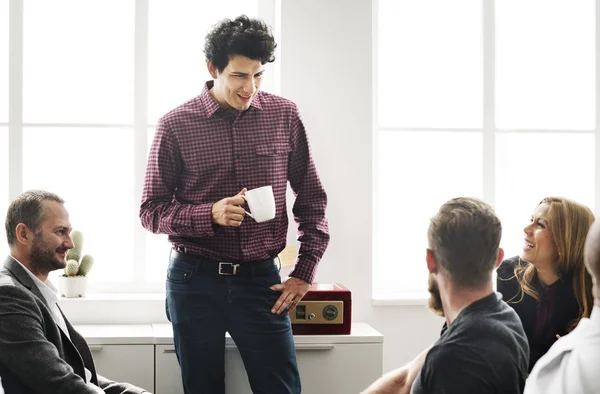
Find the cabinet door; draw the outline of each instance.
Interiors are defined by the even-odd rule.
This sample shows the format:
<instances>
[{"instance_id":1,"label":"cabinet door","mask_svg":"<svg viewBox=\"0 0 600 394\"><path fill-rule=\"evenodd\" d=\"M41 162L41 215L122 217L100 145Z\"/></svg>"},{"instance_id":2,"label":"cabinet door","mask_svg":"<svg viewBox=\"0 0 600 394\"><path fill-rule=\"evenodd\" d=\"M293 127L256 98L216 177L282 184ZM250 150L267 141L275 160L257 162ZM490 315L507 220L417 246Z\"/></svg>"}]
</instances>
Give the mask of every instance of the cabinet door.
<instances>
[{"instance_id":1,"label":"cabinet door","mask_svg":"<svg viewBox=\"0 0 600 394\"><path fill-rule=\"evenodd\" d=\"M156 345L156 352L155 356L156 364L156 381L155 394L183 394L183 388L181 378L181 372L173 345Z\"/></svg>"},{"instance_id":2,"label":"cabinet door","mask_svg":"<svg viewBox=\"0 0 600 394\"><path fill-rule=\"evenodd\" d=\"M150 391L154 391L154 345L90 345L96 367L97 373L109 379L119 382L127 382L143 388Z\"/></svg>"},{"instance_id":3,"label":"cabinet door","mask_svg":"<svg viewBox=\"0 0 600 394\"><path fill-rule=\"evenodd\" d=\"M156 345L156 390L155 394L183 394L183 388L181 380L181 372L173 345ZM226 394L252 394L242 360L235 346L226 346L225 358Z\"/></svg>"},{"instance_id":4,"label":"cabinet door","mask_svg":"<svg viewBox=\"0 0 600 394\"><path fill-rule=\"evenodd\" d=\"M297 357L301 378L303 394L340 394L357 393L363 390L382 375L383 343L348 343L344 344L296 344Z\"/></svg>"}]
</instances>

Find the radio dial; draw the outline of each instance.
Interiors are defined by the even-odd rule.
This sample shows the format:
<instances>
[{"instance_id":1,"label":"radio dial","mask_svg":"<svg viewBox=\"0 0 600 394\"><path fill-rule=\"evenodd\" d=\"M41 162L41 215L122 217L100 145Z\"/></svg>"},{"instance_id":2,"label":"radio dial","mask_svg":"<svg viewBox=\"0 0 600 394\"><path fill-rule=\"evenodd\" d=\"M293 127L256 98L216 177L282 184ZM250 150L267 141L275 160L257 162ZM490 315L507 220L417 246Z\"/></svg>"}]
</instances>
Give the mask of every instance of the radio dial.
<instances>
[{"instance_id":1,"label":"radio dial","mask_svg":"<svg viewBox=\"0 0 600 394\"><path fill-rule=\"evenodd\" d=\"M328 305L323 308L323 316L326 320L330 321L336 319L338 315L338 309L336 306L332 305Z\"/></svg>"}]
</instances>

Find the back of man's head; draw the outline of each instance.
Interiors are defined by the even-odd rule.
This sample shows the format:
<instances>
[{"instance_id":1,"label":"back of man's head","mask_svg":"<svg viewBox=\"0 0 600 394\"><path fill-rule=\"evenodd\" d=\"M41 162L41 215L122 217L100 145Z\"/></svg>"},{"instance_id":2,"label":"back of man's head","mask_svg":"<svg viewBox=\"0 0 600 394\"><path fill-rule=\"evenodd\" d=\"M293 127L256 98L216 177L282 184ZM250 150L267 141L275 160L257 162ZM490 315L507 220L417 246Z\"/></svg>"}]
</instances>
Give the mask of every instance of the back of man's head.
<instances>
[{"instance_id":1,"label":"back of man's head","mask_svg":"<svg viewBox=\"0 0 600 394\"><path fill-rule=\"evenodd\" d=\"M492 207L486 203L476 198L454 198L441 206L438 213L431 219L428 231L428 242L442 274L446 274L452 283L463 288L479 289L486 285L497 262L500 241L502 233L502 226Z\"/></svg>"},{"instance_id":2,"label":"back of man's head","mask_svg":"<svg viewBox=\"0 0 600 394\"><path fill-rule=\"evenodd\" d=\"M19 223L23 223L33 232L37 231L43 219L43 201L54 201L63 204L65 201L53 193L41 190L30 190L23 193L16 197L9 206L6 217L5 226L8 244L12 247L16 244L16 228Z\"/></svg>"},{"instance_id":3,"label":"back of man's head","mask_svg":"<svg viewBox=\"0 0 600 394\"><path fill-rule=\"evenodd\" d=\"M594 281L596 304L600 303L600 230L600 219L597 219L592 225L588 233L585 246L584 258L586 266Z\"/></svg>"}]
</instances>

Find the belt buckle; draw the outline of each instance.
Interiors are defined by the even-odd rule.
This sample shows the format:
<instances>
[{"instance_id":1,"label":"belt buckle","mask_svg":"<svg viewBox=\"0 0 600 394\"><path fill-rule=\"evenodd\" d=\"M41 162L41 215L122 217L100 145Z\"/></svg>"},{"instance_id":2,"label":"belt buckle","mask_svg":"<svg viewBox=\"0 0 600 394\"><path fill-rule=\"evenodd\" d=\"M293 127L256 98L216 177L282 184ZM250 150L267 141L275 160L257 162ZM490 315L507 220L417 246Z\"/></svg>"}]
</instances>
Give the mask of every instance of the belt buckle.
<instances>
[{"instance_id":1,"label":"belt buckle","mask_svg":"<svg viewBox=\"0 0 600 394\"><path fill-rule=\"evenodd\" d=\"M237 264L226 262L219 262L218 270L218 274L220 275L224 275L229 276L238 274L237 273L237 269L239 268L239 264ZM229 267L231 270L231 272L223 271L223 267Z\"/></svg>"}]
</instances>

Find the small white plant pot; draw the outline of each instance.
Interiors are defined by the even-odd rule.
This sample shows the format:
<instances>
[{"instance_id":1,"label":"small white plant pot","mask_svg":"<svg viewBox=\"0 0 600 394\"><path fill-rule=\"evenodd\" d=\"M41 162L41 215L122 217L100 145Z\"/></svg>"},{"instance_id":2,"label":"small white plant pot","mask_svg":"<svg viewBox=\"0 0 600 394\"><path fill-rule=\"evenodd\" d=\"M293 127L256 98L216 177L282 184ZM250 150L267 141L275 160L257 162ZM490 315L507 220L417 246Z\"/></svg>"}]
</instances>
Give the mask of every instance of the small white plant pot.
<instances>
[{"instance_id":1,"label":"small white plant pot","mask_svg":"<svg viewBox=\"0 0 600 394\"><path fill-rule=\"evenodd\" d=\"M64 297L69 298L74 298L85 297L87 290L87 285L88 281L86 276L75 276L71 277L65 276L58 276L58 293Z\"/></svg>"}]
</instances>

